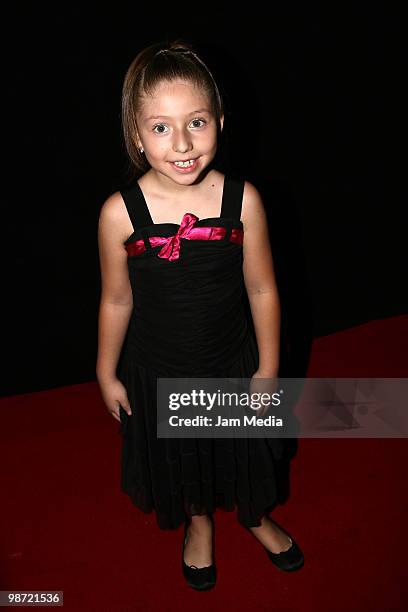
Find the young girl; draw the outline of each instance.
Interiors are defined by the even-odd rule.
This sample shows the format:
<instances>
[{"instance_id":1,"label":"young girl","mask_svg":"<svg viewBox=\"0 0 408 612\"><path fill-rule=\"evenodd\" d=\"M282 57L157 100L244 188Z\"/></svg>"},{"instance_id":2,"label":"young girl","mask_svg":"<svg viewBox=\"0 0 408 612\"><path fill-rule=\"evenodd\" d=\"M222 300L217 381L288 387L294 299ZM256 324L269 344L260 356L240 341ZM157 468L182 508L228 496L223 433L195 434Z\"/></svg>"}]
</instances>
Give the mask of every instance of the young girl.
<instances>
[{"instance_id":1,"label":"young girl","mask_svg":"<svg viewBox=\"0 0 408 612\"><path fill-rule=\"evenodd\" d=\"M294 540L264 513L276 503L276 461L282 456L282 440L276 438L210 439L170 439L157 437L156 388L158 377L212 377L275 378L278 374L280 310L265 213L258 190L247 181L235 179L216 170L214 161L224 122L223 102L211 72L189 44L177 41L169 45L155 44L140 52L129 67L123 85L122 116L125 144L136 175L130 186L110 196L101 208L98 232L102 285L100 307L97 376L104 402L112 416L121 423L122 445L121 487L137 507L149 514L154 508L160 529L175 529L184 523L182 569L189 586L202 590L213 587L217 579L213 557L214 527L212 513L220 506L230 511L237 507L237 520L260 541L274 565L288 571L301 567L304 556ZM251 329L243 299L247 291L255 334Z\"/></svg>"}]
</instances>

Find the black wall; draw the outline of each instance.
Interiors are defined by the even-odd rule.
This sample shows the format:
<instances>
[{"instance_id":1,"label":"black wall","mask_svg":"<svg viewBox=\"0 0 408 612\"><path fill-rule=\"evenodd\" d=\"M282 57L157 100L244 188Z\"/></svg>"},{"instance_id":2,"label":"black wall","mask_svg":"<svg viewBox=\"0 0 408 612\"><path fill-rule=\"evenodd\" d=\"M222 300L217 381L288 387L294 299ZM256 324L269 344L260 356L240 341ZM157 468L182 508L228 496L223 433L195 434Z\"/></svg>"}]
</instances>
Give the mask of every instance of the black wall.
<instances>
[{"instance_id":1,"label":"black wall","mask_svg":"<svg viewBox=\"0 0 408 612\"><path fill-rule=\"evenodd\" d=\"M175 4L150 9L137 3L111 3L110 8L80 6L22 7L7 16L4 27L11 41L6 50L4 83L9 105L3 120L11 139L3 141L6 164L3 186L3 263L3 313L3 394L20 393L95 379L98 304L100 284L97 244L97 221L100 207L108 195L125 184L126 159L120 133L120 100L122 80L130 62L143 45L180 35L193 42L209 64L222 87L227 107L223 169L241 175L255 184L265 198L283 310L283 324L290 341L294 362L313 338L373 319L407 312L405 228L400 207L407 189L399 189L398 180L404 170L399 149L399 121L403 78L401 16L388 16L371 4L340 5L323 12L304 3L300 8L270 5L267 12L258 3L244 13L231 6Z\"/></svg>"}]
</instances>

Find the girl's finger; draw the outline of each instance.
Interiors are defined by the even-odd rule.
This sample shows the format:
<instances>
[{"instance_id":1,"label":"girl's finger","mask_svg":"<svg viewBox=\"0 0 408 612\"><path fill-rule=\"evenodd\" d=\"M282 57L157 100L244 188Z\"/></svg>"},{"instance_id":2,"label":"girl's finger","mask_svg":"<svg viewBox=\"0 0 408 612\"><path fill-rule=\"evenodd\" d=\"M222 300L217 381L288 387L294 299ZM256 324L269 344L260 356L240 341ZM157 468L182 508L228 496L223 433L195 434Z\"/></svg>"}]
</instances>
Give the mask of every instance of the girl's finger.
<instances>
[{"instance_id":1,"label":"girl's finger","mask_svg":"<svg viewBox=\"0 0 408 612\"><path fill-rule=\"evenodd\" d=\"M119 403L119 407L121 406L126 412L130 417L132 413L129 402Z\"/></svg>"},{"instance_id":2,"label":"girl's finger","mask_svg":"<svg viewBox=\"0 0 408 612\"><path fill-rule=\"evenodd\" d=\"M113 411L110 411L110 413L114 418L120 422L121 422L120 416L119 416L117 412Z\"/></svg>"}]
</instances>

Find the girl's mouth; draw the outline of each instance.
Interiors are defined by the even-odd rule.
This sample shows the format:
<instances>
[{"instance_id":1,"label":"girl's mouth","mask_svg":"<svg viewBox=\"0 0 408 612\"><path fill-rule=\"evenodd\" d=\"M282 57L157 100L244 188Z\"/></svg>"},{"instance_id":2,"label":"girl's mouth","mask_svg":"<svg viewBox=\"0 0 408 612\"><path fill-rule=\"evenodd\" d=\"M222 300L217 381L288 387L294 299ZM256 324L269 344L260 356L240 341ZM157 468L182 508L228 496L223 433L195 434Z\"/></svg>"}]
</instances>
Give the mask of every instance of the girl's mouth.
<instances>
[{"instance_id":1,"label":"girl's mouth","mask_svg":"<svg viewBox=\"0 0 408 612\"><path fill-rule=\"evenodd\" d=\"M185 162L180 161L174 162L170 162L173 167L177 172L184 173L188 173L193 171L197 168L198 164L198 157L197 159L189 160Z\"/></svg>"}]
</instances>

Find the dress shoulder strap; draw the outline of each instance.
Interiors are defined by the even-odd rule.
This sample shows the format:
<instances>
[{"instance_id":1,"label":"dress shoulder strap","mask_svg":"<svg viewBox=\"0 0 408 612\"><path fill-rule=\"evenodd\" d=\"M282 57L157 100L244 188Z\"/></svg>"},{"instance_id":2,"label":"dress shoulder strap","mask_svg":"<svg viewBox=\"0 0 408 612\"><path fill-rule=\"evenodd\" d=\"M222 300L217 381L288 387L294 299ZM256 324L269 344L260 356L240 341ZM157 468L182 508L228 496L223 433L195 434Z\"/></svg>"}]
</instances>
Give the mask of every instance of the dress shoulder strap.
<instances>
[{"instance_id":1,"label":"dress shoulder strap","mask_svg":"<svg viewBox=\"0 0 408 612\"><path fill-rule=\"evenodd\" d=\"M143 228L154 224L150 214L144 195L137 181L133 185L121 189L120 192L125 203L134 231L139 228Z\"/></svg>"},{"instance_id":2,"label":"dress shoulder strap","mask_svg":"<svg viewBox=\"0 0 408 612\"><path fill-rule=\"evenodd\" d=\"M238 221L240 221L245 180L235 178L225 175L222 202L221 217L232 218Z\"/></svg>"}]
</instances>

